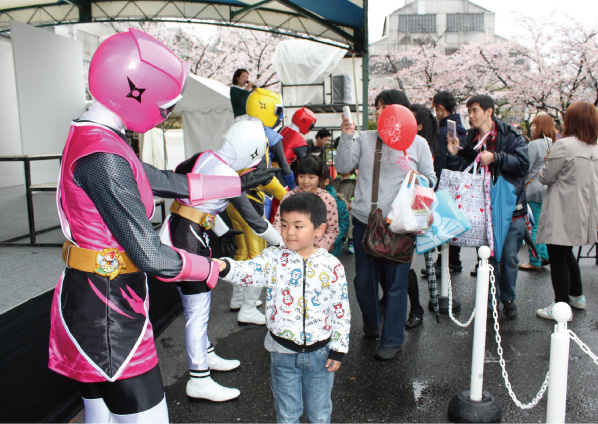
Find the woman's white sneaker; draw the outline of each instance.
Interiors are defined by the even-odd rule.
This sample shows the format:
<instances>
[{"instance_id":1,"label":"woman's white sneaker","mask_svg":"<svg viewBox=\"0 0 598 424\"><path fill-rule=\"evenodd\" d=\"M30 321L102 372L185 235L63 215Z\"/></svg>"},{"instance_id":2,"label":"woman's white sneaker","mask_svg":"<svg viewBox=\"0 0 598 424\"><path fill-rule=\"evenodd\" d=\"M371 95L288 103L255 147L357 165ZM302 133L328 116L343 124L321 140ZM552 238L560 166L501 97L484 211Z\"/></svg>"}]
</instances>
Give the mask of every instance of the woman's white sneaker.
<instances>
[{"instance_id":1,"label":"woman's white sneaker","mask_svg":"<svg viewBox=\"0 0 598 424\"><path fill-rule=\"evenodd\" d=\"M573 297L575 296L569 296L569 301L570 299L569 305L577 309L586 309L586 299L584 295L580 295L582 296Z\"/></svg>"},{"instance_id":2,"label":"woman's white sneaker","mask_svg":"<svg viewBox=\"0 0 598 424\"><path fill-rule=\"evenodd\" d=\"M546 319L550 319L554 320L553 314L552 310L555 304L553 303L545 308L537 309L536 314L540 317ZM570 322L572 321L572 314L567 321Z\"/></svg>"}]
</instances>

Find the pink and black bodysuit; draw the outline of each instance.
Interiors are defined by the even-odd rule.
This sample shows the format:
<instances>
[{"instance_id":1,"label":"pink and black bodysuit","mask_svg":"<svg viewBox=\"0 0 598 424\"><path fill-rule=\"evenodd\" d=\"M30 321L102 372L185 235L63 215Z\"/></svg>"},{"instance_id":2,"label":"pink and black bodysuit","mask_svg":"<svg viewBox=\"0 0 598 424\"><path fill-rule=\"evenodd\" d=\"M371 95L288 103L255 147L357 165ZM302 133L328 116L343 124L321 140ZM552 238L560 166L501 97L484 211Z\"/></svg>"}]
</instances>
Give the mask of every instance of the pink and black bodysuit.
<instances>
[{"instance_id":1,"label":"pink and black bodysuit","mask_svg":"<svg viewBox=\"0 0 598 424\"><path fill-rule=\"evenodd\" d=\"M88 272L66 267L55 290L51 317L50 352L49 367L55 371L80 382L111 382L142 374L153 368L158 362L154 344L152 327L148 317L149 303L146 272L165 281L179 281L191 273L194 277L213 278L210 259L184 253L162 244L150 221L154 208L153 194L168 198L188 198L190 183L186 176L159 170L140 161L126 141L122 131L94 122L80 120L73 122L64 151L57 194L57 202L63 233L77 247L100 252L113 247L125 253L140 271L111 277L102 270L102 265L110 265L114 258L98 256L98 270ZM241 186L237 177L210 181L223 189L217 195L203 190L204 199L240 195Z\"/></svg>"}]
</instances>

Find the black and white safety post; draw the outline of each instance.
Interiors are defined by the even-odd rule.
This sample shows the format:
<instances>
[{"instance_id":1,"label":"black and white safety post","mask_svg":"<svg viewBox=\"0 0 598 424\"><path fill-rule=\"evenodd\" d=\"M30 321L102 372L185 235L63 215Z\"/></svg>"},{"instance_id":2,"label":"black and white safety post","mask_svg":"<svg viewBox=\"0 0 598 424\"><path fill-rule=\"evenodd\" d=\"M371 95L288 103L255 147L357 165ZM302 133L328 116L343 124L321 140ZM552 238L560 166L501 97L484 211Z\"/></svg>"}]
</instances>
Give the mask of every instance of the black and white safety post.
<instances>
[{"instance_id":1,"label":"black and white safety post","mask_svg":"<svg viewBox=\"0 0 598 424\"><path fill-rule=\"evenodd\" d=\"M486 246L481 246L478 251L480 263L477 273L474 332L472 355L472 363L470 385L470 389L462 391L452 399L449 406L448 417L451 422L470 423L476 422L487 423L500 422L502 413L497 399L487 391L483 391L483 380L486 334L490 269L488 262L490 255L490 249ZM443 262L445 256L443 251Z\"/></svg>"},{"instance_id":2,"label":"black and white safety post","mask_svg":"<svg viewBox=\"0 0 598 424\"><path fill-rule=\"evenodd\" d=\"M557 323L555 326L554 332L551 336L548 391L547 398L547 404L546 423L565 423L567 391L570 336L567 326L568 321L572 315L572 311L570 306L562 301L553 305L552 314Z\"/></svg>"}]
</instances>

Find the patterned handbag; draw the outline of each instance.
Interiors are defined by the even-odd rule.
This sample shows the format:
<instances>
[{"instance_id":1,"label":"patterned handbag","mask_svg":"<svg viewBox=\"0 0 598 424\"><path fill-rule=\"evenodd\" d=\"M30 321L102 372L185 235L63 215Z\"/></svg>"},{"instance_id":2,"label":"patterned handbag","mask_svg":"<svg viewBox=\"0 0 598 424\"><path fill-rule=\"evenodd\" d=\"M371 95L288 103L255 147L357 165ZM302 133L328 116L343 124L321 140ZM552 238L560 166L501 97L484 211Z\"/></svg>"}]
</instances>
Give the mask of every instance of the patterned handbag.
<instances>
[{"instance_id":1,"label":"patterned handbag","mask_svg":"<svg viewBox=\"0 0 598 424\"><path fill-rule=\"evenodd\" d=\"M484 245L488 246L488 228L490 216L487 210L485 191L485 176L483 170L477 171L476 161L466 168L463 172L444 169L442 171L440 181L438 185L438 190L443 189L448 190L450 194L471 225L471 229L449 242L449 244L465 247L479 247ZM474 167L474 173L468 172Z\"/></svg>"},{"instance_id":2,"label":"patterned handbag","mask_svg":"<svg viewBox=\"0 0 598 424\"><path fill-rule=\"evenodd\" d=\"M412 259L415 242L415 235L411 234L396 234L391 231L381 210L377 207L380 165L382 149L382 140L378 137L376 144L374 159L373 181L371 198L372 204L371 212L368 219L368 224L362 242L365 253L373 257L387 262L398 263L409 263Z\"/></svg>"}]
</instances>

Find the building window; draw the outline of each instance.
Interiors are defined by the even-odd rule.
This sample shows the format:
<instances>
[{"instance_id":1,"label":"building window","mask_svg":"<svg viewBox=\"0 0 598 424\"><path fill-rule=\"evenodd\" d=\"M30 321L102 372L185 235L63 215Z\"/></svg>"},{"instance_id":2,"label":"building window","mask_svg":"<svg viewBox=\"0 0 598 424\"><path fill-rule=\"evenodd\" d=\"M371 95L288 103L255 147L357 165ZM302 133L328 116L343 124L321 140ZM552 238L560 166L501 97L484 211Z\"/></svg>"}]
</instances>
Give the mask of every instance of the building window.
<instances>
[{"instance_id":1,"label":"building window","mask_svg":"<svg viewBox=\"0 0 598 424\"><path fill-rule=\"evenodd\" d=\"M77 30L77 40L83 44L83 54L86 56L92 56L95 51L98 47L100 43L99 42L99 37L95 35L90 34L80 30Z\"/></svg>"},{"instance_id":2,"label":"building window","mask_svg":"<svg viewBox=\"0 0 598 424\"><path fill-rule=\"evenodd\" d=\"M436 33L436 14L425 14L421 15L415 14L407 14L405 15L399 15L399 32L406 33Z\"/></svg>"},{"instance_id":3,"label":"building window","mask_svg":"<svg viewBox=\"0 0 598 424\"><path fill-rule=\"evenodd\" d=\"M484 13L477 13L475 14L447 14L447 32L463 32L480 31L484 31Z\"/></svg>"},{"instance_id":4,"label":"building window","mask_svg":"<svg viewBox=\"0 0 598 424\"><path fill-rule=\"evenodd\" d=\"M458 50L458 48L452 47L447 47L445 50L445 54L447 55L451 55L457 52Z\"/></svg>"}]
</instances>

